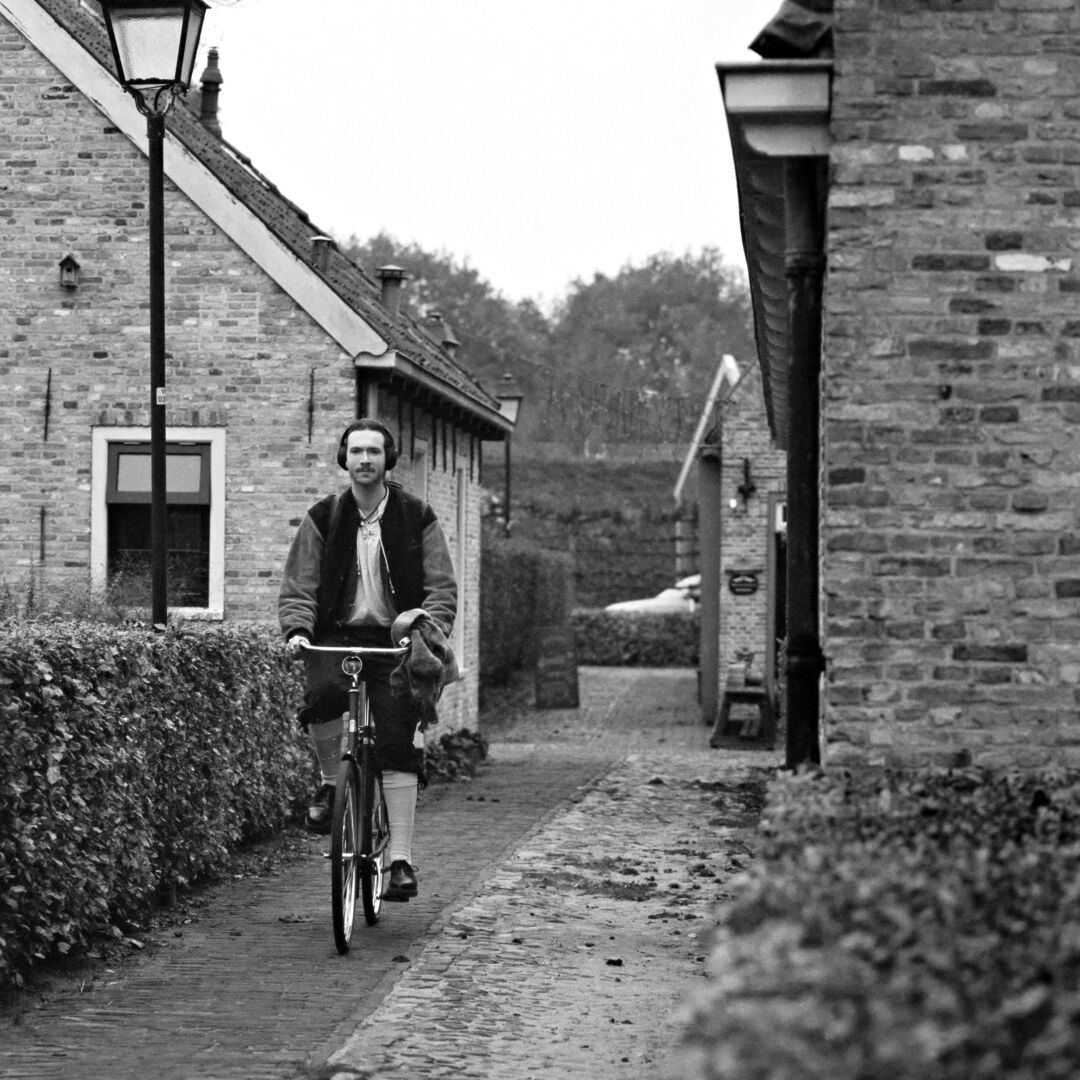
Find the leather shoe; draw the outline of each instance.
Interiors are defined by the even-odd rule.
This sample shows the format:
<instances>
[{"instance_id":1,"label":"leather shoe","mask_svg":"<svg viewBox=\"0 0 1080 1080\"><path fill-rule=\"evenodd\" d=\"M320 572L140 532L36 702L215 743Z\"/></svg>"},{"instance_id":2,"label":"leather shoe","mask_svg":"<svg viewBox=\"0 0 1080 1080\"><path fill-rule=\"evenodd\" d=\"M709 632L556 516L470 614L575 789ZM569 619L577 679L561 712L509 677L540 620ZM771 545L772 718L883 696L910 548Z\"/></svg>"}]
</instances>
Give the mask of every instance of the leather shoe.
<instances>
[{"instance_id":1,"label":"leather shoe","mask_svg":"<svg viewBox=\"0 0 1080 1080\"><path fill-rule=\"evenodd\" d=\"M330 833L332 825L334 785L324 784L318 790L307 809L307 829L315 834L326 835Z\"/></svg>"},{"instance_id":2,"label":"leather shoe","mask_svg":"<svg viewBox=\"0 0 1080 1080\"><path fill-rule=\"evenodd\" d=\"M391 864L390 882L385 894L385 899L395 901L407 901L418 894L418 885L416 876L410 864L405 860L396 860Z\"/></svg>"}]
</instances>

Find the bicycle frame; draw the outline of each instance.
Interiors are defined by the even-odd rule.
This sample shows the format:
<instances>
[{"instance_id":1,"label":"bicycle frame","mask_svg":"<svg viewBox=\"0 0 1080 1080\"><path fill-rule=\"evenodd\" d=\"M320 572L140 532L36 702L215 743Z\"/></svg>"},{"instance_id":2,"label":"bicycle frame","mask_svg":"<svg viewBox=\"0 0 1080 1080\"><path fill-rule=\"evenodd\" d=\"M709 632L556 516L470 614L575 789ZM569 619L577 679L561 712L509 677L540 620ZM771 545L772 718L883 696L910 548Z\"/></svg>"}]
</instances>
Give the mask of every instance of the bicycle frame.
<instances>
[{"instance_id":1,"label":"bicycle frame","mask_svg":"<svg viewBox=\"0 0 1080 1080\"><path fill-rule=\"evenodd\" d=\"M390 840L385 804L375 758L375 731L365 684L361 678L364 656L402 656L408 651L408 640L394 648L350 646L305 646L308 650L342 655L341 669L350 679L348 721L342 740L342 749L335 792L331 842L332 913L335 942L340 953L348 952L350 946L358 880L366 922L371 926L377 922L381 908L384 872L383 857Z\"/></svg>"}]
</instances>

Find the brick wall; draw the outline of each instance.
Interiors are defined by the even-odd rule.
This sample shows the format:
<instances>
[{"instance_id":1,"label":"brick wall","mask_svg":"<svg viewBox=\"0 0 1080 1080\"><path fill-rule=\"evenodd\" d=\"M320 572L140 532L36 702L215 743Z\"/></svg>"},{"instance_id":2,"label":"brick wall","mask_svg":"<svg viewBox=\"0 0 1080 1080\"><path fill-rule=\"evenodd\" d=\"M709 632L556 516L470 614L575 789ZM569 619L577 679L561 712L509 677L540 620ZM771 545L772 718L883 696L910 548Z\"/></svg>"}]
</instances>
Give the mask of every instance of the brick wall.
<instances>
[{"instance_id":1,"label":"brick wall","mask_svg":"<svg viewBox=\"0 0 1080 1080\"><path fill-rule=\"evenodd\" d=\"M825 727L828 760L948 764L970 760L1022 764L1079 760L1077 716L1080 556L1078 517L1080 390L1077 227L1080 222L1080 120L1077 54L1080 18L1073 0L968 0L962 3L837 0L824 362L823 622L829 667Z\"/></svg>"},{"instance_id":2,"label":"brick wall","mask_svg":"<svg viewBox=\"0 0 1080 1080\"><path fill-rule=\"evenodd\" d=\"M90 587L91 449L93 427L149 425L147 160L6 22L0 18L0 383L0 582L21 591L32 573L50 593L84 593ZM341 430L354 415L355 373L352 362L315 322L169 181L165 183L167 425L221 429L226 433L225 530L225 617L273 621L284 554L303 512L321 495L344 485L333 456ZM479 484L478 449L448 427L444 439L454 452L438 452L428 476L429 494L455 549L459 527L457 474L463 471L466 606L478 610ZM469 677L445 696L445 724L475 724L478 650L472 625L466 631L464 665ZM81 265L81 282L75 291L60 287L58 264L70 252ZM399 477L412 479L407 453Z\"/></svg>"}]
</instances>

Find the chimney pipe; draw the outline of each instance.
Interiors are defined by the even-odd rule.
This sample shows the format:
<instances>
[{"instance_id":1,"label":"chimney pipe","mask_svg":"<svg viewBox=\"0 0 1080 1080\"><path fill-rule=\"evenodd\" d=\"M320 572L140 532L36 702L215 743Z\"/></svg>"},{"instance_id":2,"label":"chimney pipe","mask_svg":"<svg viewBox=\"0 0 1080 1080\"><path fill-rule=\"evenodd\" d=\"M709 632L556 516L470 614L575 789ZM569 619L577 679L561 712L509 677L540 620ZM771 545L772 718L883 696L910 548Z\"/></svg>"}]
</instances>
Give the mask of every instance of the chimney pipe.
<instances>
[{"instance_id":1,"label":"chimney pipe","mask_svg":"<svg viewBox=\"0 0 1080 1080\"><path fill-rule=\"evenodd\" d=\"M201 85L200 104L200 123L218 137L222 137L222 129L218 117L218 97L223 79L218 66L219 51L215 46L208 50L207 65L200 78Z\"/></svg>"},{"instance_id":2,"label":"chimney pipe","mask_svg":"<svg viewBox=\"0 0 1080 1080\"><path fill-rule=\"evenodd\" d=\"M408 275L403 268L393 265L388 265L377 268L376 275L381 284L381 302L392 314L396 315L400 313L400 306L403 284Z\"/></svg>"},{"instance_id":3,"label":"chimney pipe","mask_svg":"<svg viewBox=\"0 0 1080 1080\"><path fill-rule=\"evenodd\" d=\"M335 247L335 243L331 237L318 235L311 237L312 251L312 261L315 268L322 272L326 272L328 268L330 251Z\"/></svg>"}]
</instances>

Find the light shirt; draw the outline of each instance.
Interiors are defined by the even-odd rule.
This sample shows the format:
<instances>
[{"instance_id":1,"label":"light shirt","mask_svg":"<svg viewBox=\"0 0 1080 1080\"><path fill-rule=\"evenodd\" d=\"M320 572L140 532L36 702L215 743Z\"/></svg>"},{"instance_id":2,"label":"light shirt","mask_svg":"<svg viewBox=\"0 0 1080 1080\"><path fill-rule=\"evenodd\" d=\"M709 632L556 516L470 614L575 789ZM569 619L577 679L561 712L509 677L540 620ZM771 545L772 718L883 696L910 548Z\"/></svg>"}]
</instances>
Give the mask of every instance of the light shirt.
<instances>
[{"instance_id":1,"label":"light shirt","mask_svg":"<svg viewBox=\"0 0 1080 1080\"><path fill-rule=\"evenodd\" d=\"M388 489L377 507L365 520L362 514L356 537L357 585L352 610L344 625L353 626L390 626L396 614L389 603L384 588L380 565L382 558L380 521L387 504Z\"/></svg>"}]
</instances>

